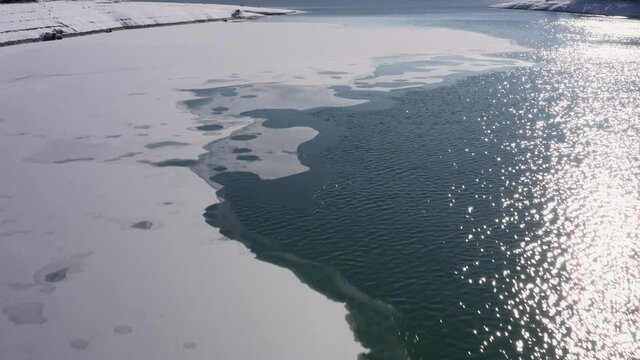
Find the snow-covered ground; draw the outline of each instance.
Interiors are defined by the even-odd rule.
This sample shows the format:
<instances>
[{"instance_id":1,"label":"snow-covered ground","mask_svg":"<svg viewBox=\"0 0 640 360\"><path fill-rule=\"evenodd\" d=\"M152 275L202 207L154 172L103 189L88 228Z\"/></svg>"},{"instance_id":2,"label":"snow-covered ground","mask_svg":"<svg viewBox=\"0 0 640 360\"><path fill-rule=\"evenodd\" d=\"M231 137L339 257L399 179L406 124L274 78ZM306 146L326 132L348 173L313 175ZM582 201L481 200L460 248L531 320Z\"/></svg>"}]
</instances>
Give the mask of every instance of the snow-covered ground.
<instances>
[{"instance_id":1,"label":"snow-covered ground","mask_svg":"<svg viewBox=\"0 0 640 360\"><path fill-rule=\"evenodd\" d=\"M116 30L126 28L144 27L232 19L232 14L239 9L243 12L243 18L253 18L268 15L280 15L296 13L292 10L249 7L231 5L137 2L104 0L100 1L89 0L75 1L60 0L62 1L45 1L26 3L0 4L0 45L27 41L38 40L41 34L56 29L62 30L66 36L91 33L108 30Z\"/></svg>"},{"instance_id":2,"label":"snow-covered ground","mask_svg":"<svg viewBox=\"0 0 640 360\"><path fill-rule=\"evenodd\" d=\"M535 10L579 13L596 15L617 16L621 16L633 18L640 18L640 1L634 0L518 0L494 5L492 7L509 9Z\"/></svg>"},{"instance_id":3,"label":"snow-covered ground","mask_svg":"<svg viewBox=\"0 0 640 360\"><path fill-rule=\"evenodd\" d=\"M219 159L233 170L246 166L265 178L275 178L306 170L297 160L297 145L317 135L313 129L300 127L279 130L261 128L260 121L237 115L246 109L282 107L300 109L322 106L346 106L356 101L337 98L331 87L418 83L437 83L450 74L518 65L503 58L486 57L482 54L525 50L507 41L469 32L440 29L352 27L315 23L222 23L218 22L126 31L0 48L0 301L0 356L1 360L80 359L294 359L327 360L354 359L363 349L349 329L344 305L329 300L308 288L287 270L257 261L245 247L224 237L203 221L203 209L218 201L210 186L186 167L159 167L149 164L175 159L197 159L204 145L217 140ZM263 160L244 164L231 155L240 144L259 153ZM409 61L406 71L372 75L380 65ZM255 136L230 145L229 136L249 133ZM185 106L185 101L209 104L215 108ZM428 61L440 57L453 61ZM186 89L202 89L199 95Z\"/></svg>"}]
</instances>

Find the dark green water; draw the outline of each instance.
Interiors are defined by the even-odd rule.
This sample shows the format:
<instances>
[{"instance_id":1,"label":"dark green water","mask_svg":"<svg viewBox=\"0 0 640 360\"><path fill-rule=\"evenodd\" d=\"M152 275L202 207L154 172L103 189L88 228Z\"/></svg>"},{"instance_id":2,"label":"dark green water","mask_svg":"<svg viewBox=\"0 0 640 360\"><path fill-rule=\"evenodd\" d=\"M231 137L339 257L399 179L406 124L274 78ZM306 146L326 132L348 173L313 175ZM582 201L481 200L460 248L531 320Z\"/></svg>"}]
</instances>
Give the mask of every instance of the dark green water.
<instances>
[{"instance_id":1,"label":"dark green water","mask_svg":"<svg viewBox=\"0 0 640 360\"><path fill-rule=\"evenodd\" d=\"M342 96L370 98L370 105L307 110L258 110L244 115L267 119L263 126L274 128L305 126L319 130L318 137L298 147L298 158L310 171L274 180L262 180L254 173L196 170L200 175L224 186L217 194L225 201L205 209L204 219L227 236L243 242L262 260L286 267L319 292L348 305L350 323L359 341L372 350L367 359L588 359L637 358L640 349L634 340L640 318L636 295L639 236L635 225L640 218L638 143L640 139L637 108L640 88L637 26L607 20L574 18L559 24L538 24L553 34L541 40L531 54L523 55L537 65L460 78L440 86L381 94L341 92ZM216 153L207 153L198 161L216 167Z\"/></svg>"},{"instance_id":2,"label":"dark green water","mask_svg":"<svg viewBox=\"0 0 640 360\"><path fill-rule=\"evenodd\" d=\"M484 125L474 119L490 112L500 120L519 100L492 107L487 94L478 90L488 87L498 87L502 82L530 76L531 70L516 70L463 80L453 85L427 91L413 91L396 98L392 108L378 111L359 111L352 109L326 109L304 112L302 118L297 111L260 111L251 115L270 119L264 125L274 127L307 125L320 130L320 137L299 147L300 159L311 171L277 180L263 181L250 173L225 173L212 178L225 187L218 193L225 200L223 204L208 209L205 218L225 234L248 244L262 259L291 268L303 279L319 290L348 303L355 326L366 345L374 349L371 358L403 358L405 350L412 358L462 358L477 352L485 338L486 330L475 336L473 330L485 325L496 330L514 322L500 322L486 305L506 308L491 287L471 284L460 275L463 267L482 262L474 270L476 276L498 274L513 264L498 248L499 242L466 241L476 222L489 223L499 211L489 204L512 190L505 187L500 170L515 163L499 141L486 142ZM495 137L517 139L517 131L528 121L520 119ZM485 358L495 358L497 353L488 350ZM371 299L376 299L393 307L388 309ZM469 206L474 206L473 217L469 213Z\"/></svg>"}]
</instances>

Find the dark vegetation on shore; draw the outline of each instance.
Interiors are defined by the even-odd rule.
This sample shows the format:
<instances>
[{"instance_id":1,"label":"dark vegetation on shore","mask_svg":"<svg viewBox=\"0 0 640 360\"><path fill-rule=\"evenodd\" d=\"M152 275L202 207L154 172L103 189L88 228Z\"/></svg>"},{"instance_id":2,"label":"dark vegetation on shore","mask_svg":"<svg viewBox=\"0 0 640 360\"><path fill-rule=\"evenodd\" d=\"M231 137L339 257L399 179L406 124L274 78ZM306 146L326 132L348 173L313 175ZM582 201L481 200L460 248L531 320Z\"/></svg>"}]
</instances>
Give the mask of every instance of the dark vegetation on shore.
<instances>
[{"instance_id":1,"label":"dark vegetation on shore","mask_svg":"<svg viewBox=\"0 0 640 360\"><path fill-rule=\"evenodd\" d=\"M21 3L32 2L36 2L39 0L0 0L0 4L13 3Z\"/></svg>"}]
</instances>

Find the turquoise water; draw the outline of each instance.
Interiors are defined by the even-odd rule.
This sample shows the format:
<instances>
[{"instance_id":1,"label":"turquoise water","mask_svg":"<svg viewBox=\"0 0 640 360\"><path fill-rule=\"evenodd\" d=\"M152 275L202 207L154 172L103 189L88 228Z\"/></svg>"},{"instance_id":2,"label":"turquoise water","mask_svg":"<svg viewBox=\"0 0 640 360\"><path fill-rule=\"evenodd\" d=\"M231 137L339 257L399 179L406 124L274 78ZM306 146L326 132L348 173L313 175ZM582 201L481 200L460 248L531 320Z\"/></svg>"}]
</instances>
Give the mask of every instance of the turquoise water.
<instances>
[{"instance_id":1,"label":"turquoise water","mask_svg":"<svg viewBox=\"0 0 640 360\"><path fill-rule=\"evenodd\" d=\"M539 13L448 9L439 15L405 16L406 23L416 25L447 25L509 38L534 48L531 53L507 55L531 61L535 66L453 78L442 85L381 93L341 91L341 96L367 98L372 103L350 107L313 109L305 111L265 109L244 114L267 119L263 126L273 128L305 126L318 130L320 135L298 147L298 158L310 171L274 180L263 180L250 172L229 172L219 166L215 152L202 154L195 172L223 186L218 195L225 201L205 209L204 220L229 237L242 241L261 259L290 269L303 281L329 297L347 303L349 320L357 338L371 351L365 359L639 359L640 290L640 221L640 112L640 24L625 20L581 17ZM197 112L203 102L195 101L187 105ZM241 147L251 149L250 140Z\"/></svg>"}]
</instances>

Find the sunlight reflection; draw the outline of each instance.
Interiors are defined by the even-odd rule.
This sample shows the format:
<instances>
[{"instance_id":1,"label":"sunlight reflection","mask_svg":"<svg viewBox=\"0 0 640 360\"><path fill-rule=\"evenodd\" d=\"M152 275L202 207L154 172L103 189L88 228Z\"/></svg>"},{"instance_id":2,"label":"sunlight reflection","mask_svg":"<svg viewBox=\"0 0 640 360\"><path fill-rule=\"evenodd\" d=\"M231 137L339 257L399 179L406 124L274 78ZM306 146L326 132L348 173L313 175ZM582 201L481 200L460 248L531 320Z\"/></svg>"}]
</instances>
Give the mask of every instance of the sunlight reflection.
<instances>
[{"instance_id":1,"label":"sunlight reflection","mask_svg":"<svg viewBox=\"0 0 640 360\"><path fill-rule=\"evenodd\" d=\"M640 170L640 46L640 23L628 20L584 17L560 20L560 28L566 33L564 45L544 53L537 86L545 91L528 93L522 110L514 110L514 116L523 117L525 140L518 144L503 144L521 164L518 168L503 169L504 173L520 174L520 178L510 184L517 192L502 199L504 218L495 220L497 224L512 224L517 228L524 229L525 235L513 235L517 249L500 244L508 256L515 254L519 260L518 274L503 273L508 289L495 286L495 292L503 291L511 314L510 324L503 327L509 330L519 329L520 337L511 344L521 354L531 353L537 359L640 359L640 349ZM494 129L486 127L487 139L492 139ZM550 116L531 124L543 112Z\"/></svg>"},{"instance_id":2,"label":"sunlight reflection","mask_svg":"<svg viewBox=\"0 0 640 360\"><path fill-rule=\"evenodd\" d=\"M558 102L551 112L556 118L537 129L536 138L543 139L556 130L560 133L545 152L546 160L539 157L530 165L547 167L531 182L535 201L543 205L543 213L546 219L541 228L524 247L521 261L524 266L531 267L529 283L513 289L531 317L539 320L547 329L540 329L544 340L539 353L541 358L549 345L554 345L556 357L568 359L627 359L640 357L640 350L636 343L638 333L640 296L640 238L638 230L640 211L639 165L640 143L639 119L640 95L637 90L640 73L640 52L637 47L619 45L638 38L640 24L628 21L589 18L566 21L564 25L583 31L587 38L607 42L569 46L549 54L549 62L556 68L548 72L558 83L559 97L567 100ZM543 144L535 142L531 151Z\"/></svg>"}]
</instances>

